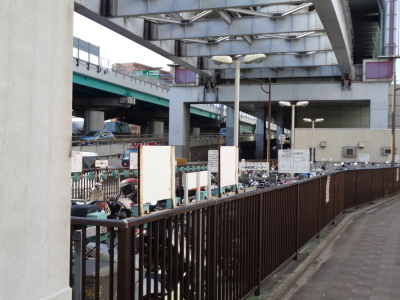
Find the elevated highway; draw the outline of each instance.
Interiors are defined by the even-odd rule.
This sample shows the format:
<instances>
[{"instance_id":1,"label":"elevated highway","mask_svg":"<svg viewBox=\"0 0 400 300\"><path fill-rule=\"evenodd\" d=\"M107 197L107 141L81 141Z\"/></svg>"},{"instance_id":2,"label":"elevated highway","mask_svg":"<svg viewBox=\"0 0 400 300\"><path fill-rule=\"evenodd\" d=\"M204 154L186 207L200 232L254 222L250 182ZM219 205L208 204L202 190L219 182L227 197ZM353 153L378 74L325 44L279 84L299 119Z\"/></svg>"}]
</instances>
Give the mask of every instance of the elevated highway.
<instances>
[{"instance_id":1,"label":"elevated highway","mask_svg":"<svg viewBox=\"0 0 400 300\"><path fill-rule=\"evenodd\" d=\"M268 121L278 125L278 135L286 129L312 126L303 122L302 118L324 118L325 122L317 124L319 128L360 128L385 129L389 127L390 104L389 99L389 87L393 72L393 58L378 58L379 55L396 55L397 47L396 25L397 21L397 2L390 0L324 0L314 1L284 0L245 1L240 3L220 0L183 2L179 0L172 0L147 2L124 0L117 0L104 6L97 0L75 1L75 11L171 60L176 64L175 73L195 72L198 79L195 84L179 80L171 87L170 96L169 125L170 145L175 145L180 157L189 156L188 138L191 124L188 107L202 103L223 104L233 109L233 95L239 94L241 111L257 117L256 123L262 124ZM292 122L290 109L278 106L278 101L309 101L308 108L296 108L296 116ZM264 154L265 127L259 125L257 155L261 158ZM267 58L258 64L246 64L244 57L250 54L264 54ZM236 63L228 64L216 63L212 56L228 56ZM233 143L232 133L233 119L227 119L228 143ZM241 80L241 91L235 92L234 82ZM234 70L237 62L241 64L238 73ZM270 92L266 85L269 80L272 84ZM268 113L272 117L267 120Z\"/></svg>"}]
</instances>

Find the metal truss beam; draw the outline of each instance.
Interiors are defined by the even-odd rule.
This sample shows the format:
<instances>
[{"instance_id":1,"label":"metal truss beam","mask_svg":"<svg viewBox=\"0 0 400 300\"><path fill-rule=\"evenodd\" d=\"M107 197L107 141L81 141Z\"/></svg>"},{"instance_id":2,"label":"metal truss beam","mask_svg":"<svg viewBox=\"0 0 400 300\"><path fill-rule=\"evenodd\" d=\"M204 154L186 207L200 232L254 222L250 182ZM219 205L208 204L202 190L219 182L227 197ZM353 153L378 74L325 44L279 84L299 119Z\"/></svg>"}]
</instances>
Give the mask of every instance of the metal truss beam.
<instances>
[{"instance_id":1,"label":"metal truss beam","mask_svg":"<svg viewBox=\"0 0 400 300\"><path fill-rule=\"evenodd\" d=\"M284 4L291 4L293 5L307 3L311 1L295 0L248 0L236 1L216 0L196 1L174 0L140 0L136 1L128 0L114 0L114 4L111 11L111 16L116 17L136 16L143 15L161 14L175 12L197 11L204 10L223 10L227 7L244 8L252 6L266 6ZM87 0L84 2L97 2L101 0Z\"/></svg>"},{"instance_id":2,"label":"metal truss beam","mask_svg":"<svg viewBox=\"0 0 400 300\"><path fill-rule=\"evenodd\" d=\"M232 19L228 13L226 11L222 10L218 10L215 12L217 12L223 21L229 25L231 24L232 20Z\"/></svg>"},{"instance_id":3,"label":"metal truss beam","mask_svg":"<svg viewBox=\"0 0 400 300\"><path fill-rule=\"evenodd\" d=\"M192 64L190 64L176 56L174 51L167 51L163 49L164 45L166 49L171 48L170 41L158 42L150 42L144 38L144 34L145 20L134 18L123 18L109 19L100 15L101 9L101 0L90 0L85 1L81 0L75 0L74 10L78 13L119 34L147 48L164 57L173 61L183 67L207 78L211 76L210 72L204 71L197 68L197 60ZM83 4L80 2L86 2Z\"/></svg>"},{"instance_id":4,"label":"metal truss beam","mask_svg":"<svg viewBox=\"0 0 400 300\"><path fill-rule=\"evenodd\" d=\"M300 55L302 56L286 54L288 55L276 54L268 55L265 61L259 64L246 64L242 63L240 68L243 69L264 68L297 67L311 67L331 65L337 65L337 61L335 55L333 51L328 51L326 52L322 52L306 55ZM228 64L217 65L209 58L204 57L203 60L202 69L235 69L235 64L228 65ZM193 61L194 57L190 57L186 58L181 58L189 62Z\"/></svg>"},{"instance_id":5,"label":"metal truss beam","mask_svg":"<svg viewBox=\"0 0 400 300\"><path fill-rule=\"evenodd\" d=\"M334 77L343 76L338 66L320 66L318 67L307 67L297 68L293 67L279 68L269 68L251 69L247 69L241 70L241 76L243 79L250 78L250 79L257 78L281 78L304 77ZM235 79L235 70L230 69L228 70L221 70L219 74L221 79Z\"/></svg>"},{"instance_id":6,"label":"metal truss beam","mask_svg":"<svg viewBox=\"0 0 400 300\"><path fill-rule=\"evenodd\" d=\"M333 49L326 34L304 37L299 39L289 40L276 38L268 39L252 39L250 45L247 41L239 40L226 41L211 45L202 43L181 43L181 50L182 56L192 57L205 56L210 57L216 55L242 55L258 53L266 53L264 54L273 53L275 54L280 53L295 53L315 51L329 51Z\"/></svg>"},{"instance_id":7,"label":"metal truss beam","mask_svg":"<svg viewBox=\"0 0 400 300\"><path fill-rule=\"evenodd\" d=\"M234 18L231 25L226 24L223 20L216 19L210 20L201 20L188 26L177 24L152 24L152 33L151 40L172 40L212 37L231 36L262 35L263 34L274 34L298 32L313 31L322 31L325 29L321 26L321 22L315 10L309 13L301 13L290 15L282 19L272 19L260 17L250 17Z\"/></svg>"}]
</instances>

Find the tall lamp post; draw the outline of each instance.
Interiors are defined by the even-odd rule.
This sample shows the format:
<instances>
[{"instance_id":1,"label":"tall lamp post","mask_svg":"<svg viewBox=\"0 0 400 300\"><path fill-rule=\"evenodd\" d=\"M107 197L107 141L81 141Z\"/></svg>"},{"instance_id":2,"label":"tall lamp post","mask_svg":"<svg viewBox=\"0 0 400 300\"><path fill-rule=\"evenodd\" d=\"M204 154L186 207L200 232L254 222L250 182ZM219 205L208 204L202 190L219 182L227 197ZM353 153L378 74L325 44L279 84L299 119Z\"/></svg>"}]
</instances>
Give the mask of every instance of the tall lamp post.
<instances>
[{"instance_id":1,"label":"tall lamp post","mask_svg":"<svg viewBox=\"0 0 400 300\"><path fill-rule=\"evenodd\" d=\"M314 135L314 123L317 122L323 122L324 120L323 118L319 118L314 120L312 120L309 118L303 118L303 121L307 122L311 122L312 124L312 143L311 162L314 163L315 157L315 152Z\"/></svg>"},{"instance_id":2,"label":"tall lamp post","mask_svg":"<svg viewBox=\"0 0 400 300\"><path fill-rule=\"evenodd\" d=\"M235 90L234 111L234 146L239 146L239 108L240 76L240 67L241 63L249 64L256 63L260 63L266 59L265 54L249 54L244 57L242 61L237 60L233 61L232 57L228 56L214 56L210 59L214 61L214 63L219 65L224 64L235 64Z\"/></svg>"},{"instance_id":3,"label":"tall lamp post","mask_svg":"<svg viewBox=\"0 0 400 300\"><path fill-rule=\"evenodd\" d=\"M310 103L307 101L300 101L295 104L292 105L290 102L286 101L279 101L279 105L283 107L287 106L288 107L292 106L292 113L291 132L291 149L294 150L295 146L295 137L294 133L295 117L295 109L296 105L298 107L302 106L303 107L307 106Z\"/></svg>"},{"instance_id":4,"label":"tall lamp post","mask_svg":"<svg viewBox=\"0 0 400 300\"><path fill-rule=\"evenodd\" d=\"M385 56L378 56L378 58L388 58L392 60L393 66L393 81L392 102L392 111L391 140L391 166L395 166L395 156L396 152L395 143L396 123L396 91L398 90L396 82L396 59L400 57L400 55L389 55Z\"/></svg>"}]
</instances>

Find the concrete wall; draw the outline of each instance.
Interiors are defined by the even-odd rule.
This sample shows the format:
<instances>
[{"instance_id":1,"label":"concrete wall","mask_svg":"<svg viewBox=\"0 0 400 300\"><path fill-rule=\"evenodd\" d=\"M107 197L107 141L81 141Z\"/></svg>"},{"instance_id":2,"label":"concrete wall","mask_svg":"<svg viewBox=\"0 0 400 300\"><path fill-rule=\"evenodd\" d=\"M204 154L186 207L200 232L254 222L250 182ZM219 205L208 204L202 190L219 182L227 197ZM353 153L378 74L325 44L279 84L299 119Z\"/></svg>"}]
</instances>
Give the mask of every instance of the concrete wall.
<instances>
[{"instance_id":1,"label":"concrete wall","mask_svg":"<svg viewBox=\"0 0 400 300\"><path fill-rule=\"evenodd\" d=\"M324 158L331 158L335 161L348 161L353 162L358 161L358 154L370 154L370 162L384 162L388 160L388 156L381 154L381 148L383 147L390 148L391 142L391 130L370 129L314 129L314 142L316 150L316 160L320 161ZM295 129L296 149L307 149L312 146L312 129ZM356 147L357 152L357 157L353 158L344 157L342 154L342 147L344 146ZM400 130L396 130L396 144L397 154L400 154ZM320 141L326 141L327 145L326 147L320 147ZM358 147L359 142L363 142L365 147L361 148Z\"/></svg>"},{"instance_id":2,"label":"concrete wall","mask_svg":"<svg viewBox=\"0 0 400 300\"><path fill-rule=\"evenodd\" d=\"M44 1L2 0L0 12L0 65L5 71L1 73L0 84L0 119L2 123L0 130L0 164L2 171L0 175L0 200L2 212L0 220L0 299L24 300L29 299L71 299L71 290L69 286L70 184L70 159L72 76L71 58L72 42L73 0Z\"/></svg>"}]
</instances>

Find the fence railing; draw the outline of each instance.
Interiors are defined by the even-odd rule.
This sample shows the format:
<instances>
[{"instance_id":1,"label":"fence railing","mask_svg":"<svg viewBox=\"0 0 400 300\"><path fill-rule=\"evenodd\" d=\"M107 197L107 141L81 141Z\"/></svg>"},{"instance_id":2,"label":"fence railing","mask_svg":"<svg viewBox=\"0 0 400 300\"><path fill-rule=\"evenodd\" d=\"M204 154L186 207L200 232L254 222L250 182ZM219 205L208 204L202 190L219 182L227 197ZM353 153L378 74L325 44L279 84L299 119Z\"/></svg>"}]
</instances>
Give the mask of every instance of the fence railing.
<instances>
[{"instance_id":1,"label":"fence railing","mask_svg":"<svg viewBox=\"0 0 400 300\"><path fill-rule=\"evenodd\" d=\"M400 191L399 168L385 168L342 171L265 190L261 190L202 202L149 214L141 217L122 220L102 220L72 217L70 225L76 229L80 226L84 229L75 231L71 248L71 286L75 286L76 299L161 299L244 299L253 293L259 294L261 284L286 261L297 258L299 252L312 238L318 238L322 229L335 222L336 218L348 209L355 208ZM106 260L100 260L104 235L109 246ZM88 226L93 226L94 237L90 237ZM95 249L91 255L87 249ZM107 233L100 235L106 229Z\"/></svg>"}]
</instances>

